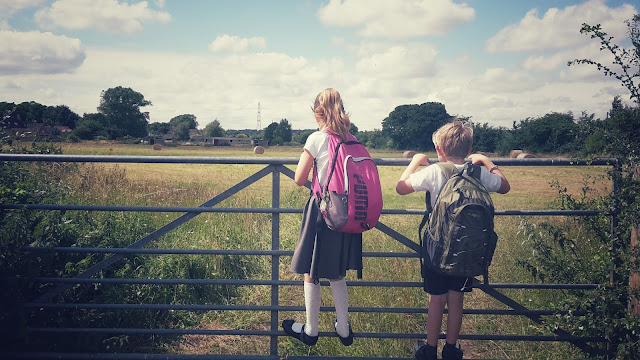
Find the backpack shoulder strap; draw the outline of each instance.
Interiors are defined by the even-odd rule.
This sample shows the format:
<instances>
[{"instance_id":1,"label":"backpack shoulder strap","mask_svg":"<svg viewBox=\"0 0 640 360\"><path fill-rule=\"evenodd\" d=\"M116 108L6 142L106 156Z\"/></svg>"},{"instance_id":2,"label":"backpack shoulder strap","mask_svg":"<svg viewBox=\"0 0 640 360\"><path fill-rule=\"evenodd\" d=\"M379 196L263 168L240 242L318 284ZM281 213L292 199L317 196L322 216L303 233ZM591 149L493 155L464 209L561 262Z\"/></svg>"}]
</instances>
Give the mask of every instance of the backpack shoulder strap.
<instances>
[{"instance_id":1,"label":"backpack shoulder strap","mask_svg":"<svg viewBox=\"0 0 640 360\"><path fill-rule=\"evenodd\" d=\"M460 173L454 164L449 162L438 162L437 164L445 175L446 178L449 179L453 176Z\"/></svg>"},{"instance_id":2,"label":"backpack shoulder strap","mask_svg":"<svg viewBox=\"0 0 640 360\"><path fill-rule=\"evenodd\" d=\"M470 176L474 178L479 181L481 181L481 173L482 169L480 165L474 164L467 162L464 167L463 170L464 171Z\"/></svg>"}]
</instances>

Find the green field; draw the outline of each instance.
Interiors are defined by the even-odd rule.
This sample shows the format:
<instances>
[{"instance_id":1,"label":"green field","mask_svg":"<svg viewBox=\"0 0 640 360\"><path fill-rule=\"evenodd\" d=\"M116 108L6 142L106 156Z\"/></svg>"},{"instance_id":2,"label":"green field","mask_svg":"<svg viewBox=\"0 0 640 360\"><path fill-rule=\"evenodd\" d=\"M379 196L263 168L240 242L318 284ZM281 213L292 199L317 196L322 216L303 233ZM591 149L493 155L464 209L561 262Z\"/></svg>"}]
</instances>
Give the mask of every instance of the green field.
<instances>
[{"instance_id":1,"label":"green field","mask_svg":"<svg viewBox=\"0 0 640 360\"><path fill-rule=\"evenodd\" d=\"M260 165L145 164L94 164L82 179L67 180L83 188L82 196L72 200L86 203L161 206L198 206L264 167ZM271 249L271 215L267 214L202 214L149 247L220 249ZM585 176L594 176L599 195L610 191L611 185L605 176L606 167L546 167L502 166L513 188L507 195L493 195L497 210L526 210L549 209L558 192L549 185L555 179L574 195L580 193ZM233 278L236 274L244 278L270 279L270 264L267 258L200 256L157 255L138 270L139 276L172 278L189 277ZM149 146L100 143L63 144L63 154L246 157L298 157L302 149L291 147L269 147L264 155L253 155L252 148L228 147L165 147L159 151ZM290 355L410 357L414 339L397 340L357 338L351 347L344 348L336 338L321 338L317 346L310 348L281 336L279 354L287 351ZM568 344L549 342L527 343L508 341L461 341L467 358L558 359L582 358L580 354ZM496 217L496 230L500 238L491 271L491 281L498 283L532 282L530 276L514 261L532 250L524 246L519 230L520 217ZM269 338L228 336L189 336L159 342L150 352L268 354ZM427 307L427 297L420 288L381 288L354 286L349 288L350 307ZM494 315L466 315L463 324L462 334L531 335L551 335L525 318ZM424 333L426 315L382 313L350 313L354 332L381 332ZM420 281L418 260L397 258L365 258L363 281ZM240 311L212 312L192 317L198 325L168 325L214 329L269 329L269 314ZM399 166L381 166L379 170L383 187L385 209L424 209L424 193L418 193L401 197L395 193L395 184L404 168ZM271 207L271 180L268 176L218 205L224 207ZM266 285L236 289L221 301L237 305L248 304L269 305L270 289ZM530 290L502 290L506 294L532 309L545 309L549 302L563 294ZM380 221L416 242L420 215L384 215ZM364 251L407 252L405 247L376 229L364 234ZM280 218L280 243L283 250L294 250L300 223L300 214L282 214ZM281 176L281 208L302 208L308 195L308 190L296 187L286 176ZM508 308L476 289L465 301L465 309ZM304 305L301 287L280 287L280 305ZM157 228L180 215L172 212L144 216L145 223ZM288 273L289 257L281 257L280 279L302 280L300 276ZM184 286L172 290L163 290L150 286L126 286L130 289L143 288L150 294L156 292L189 292L194 290ZM320 331L333 331L333 313L321 313ZM402 152L372 150L373 158L400 158ZM331 289L323 288L323 306L332 306ZM291 317L304 322L304 314L280 312L280 320ZM355 274L348 274L347 281L357 281ZM142 221L133 215L129 221ZM146 298L151 304L159 300ZM185 272L184 267L198 270Z\"/></svg>"}]
</instances>

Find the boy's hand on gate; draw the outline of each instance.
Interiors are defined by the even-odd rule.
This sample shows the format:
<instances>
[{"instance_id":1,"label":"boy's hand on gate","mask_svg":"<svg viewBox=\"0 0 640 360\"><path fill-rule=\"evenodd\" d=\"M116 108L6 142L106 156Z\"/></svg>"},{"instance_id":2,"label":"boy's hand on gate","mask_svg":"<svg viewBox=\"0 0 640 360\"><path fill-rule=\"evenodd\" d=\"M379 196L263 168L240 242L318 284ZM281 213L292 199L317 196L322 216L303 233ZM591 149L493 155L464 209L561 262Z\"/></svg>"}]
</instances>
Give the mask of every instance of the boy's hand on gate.
<instances>
[{"instance_id":1,"label":"boy's hand on gate","mask_svg":"<svg viewBox=\"0 0 640 360\"><path fill-rule=\"evenodd\" d=\"M428 166L429 164L428 158L425 154L419 153L420 154L415 154L412 159L412 163L419 165L421 165Z\"/></svg>"},{"instance_id":2,"label":"boy's hand on gate","mask_svg":"<svg viewBox=\"0 0 640 360\"><path fill-rule=\"evenodd\" d=\"M490 161L488 157L486 155L480 154L473 154L469 155L469 157L471 160L473 165L474 164L481 164L485 165Z\"/></svg>"}]
</instances>

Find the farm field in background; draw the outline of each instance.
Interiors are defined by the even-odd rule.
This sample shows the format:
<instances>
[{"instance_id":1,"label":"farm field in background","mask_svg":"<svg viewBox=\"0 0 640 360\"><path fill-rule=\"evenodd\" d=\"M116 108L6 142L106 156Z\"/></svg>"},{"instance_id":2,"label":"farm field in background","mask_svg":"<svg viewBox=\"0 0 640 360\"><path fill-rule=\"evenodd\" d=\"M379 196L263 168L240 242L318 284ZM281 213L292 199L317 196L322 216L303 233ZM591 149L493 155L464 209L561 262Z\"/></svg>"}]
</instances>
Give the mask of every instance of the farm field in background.
<instances>
[{"instance_id":1,"label":"farm field in background","mask_svg":"<svg viewBox=\"0 0 640 360\"><path fill-rule=\"evenodd\" d=\"M259 170L266 165L147 164L106 164L87 165L96 167L95 177L86 182L85 201L91 203L160 206L196 206L208 200ZM604 195L612 189L605 173L608 168L586 166L564 167L501 166L512 187L510 194L493 196L497 210L531 210L551 208L558 191L550 186L550 181L556 181L570 193L579 194L586 182L596 189L587 196ZM270 214L201 214L182 227L177 229L150 246L161 248L247 249L270 249ZM253 155L252 148L220 147L166 147L156 152L151 146L98 143L63 144L63 154L247 157L259 156L297 158L302 147L268 147L264 155ZM281 336L279 354L286 350L290 355L410 357L414 339L357 339L351 347L345 348L334 338L321 338L317 346L310 348ZM526 343L503 341L462 341L466 357L554 359L580 358L580 354L567 344L550 342ZM519 233L520 218L514 217L496 217L496 230L499 236L498 247L491 270L491 281L499 283L531 282L530 276L515 264L515 259L526 254L527 250ZM269 352L268 338L203 336L190 335L168 341L162 347L171 351L188 354L205 353L262 354ZM355 286L349 288L350 306L365 307L427 307L427 297L420 288L379 288ZM421 333L425 331L426 315L374 313L350 313L350 319L355 332L386 332ZM469 315L464 320L462 334L534 335L551 334L534 326L529 320L520 317ZM365 258L363 281L420 281L418 260L398 258ZM230 312L208 312L198 319L198 329L268 329L269 313ZM424 209L424 192L401 197L395 193L395 185L404 167L382 165L379 169L386 209ZM269 207L271 203L271 179L269 175L223 202L222 207ZM549 302L562 294L527 290L509 290L503 292L532 309L545 309ZM308 196L308 189L296 187L288 177L281 175L281 208L302 208ZM407 252L406 248L376 229L364 234L364 251ZM268 305L270 301L269 286L240 287L230 299L230 303ZM301 218L300 214L281 214L280 241L282 250L294 250ZM417 242L417 229L421 216L383 215L381 222ZM479 290L475 290L465 301L466 309L505 308ZM302 306L304 302L301 287L281 287L280 305ZM269 259L256 259L246 272L250 278L269 279ZM214 257L201 257L194 261L202 262L205 268L223 278L230 265L218 264ZM179 262L174 255L157 256L164 268L163 278L178 278L190 275L171 274L171 264ZM284 280L301 280L300 276L289 273L290 257L281 257L280 278ZM153 226L159 227L180 215L159 213L151 215ZM333 313L322 312L319 331L333 331ZM371 149L373 158L401 158L403 152ZM121 181L105 185L100 174L121 173ZM333 306L330 289L322 287L323 306ZM291 317L304 322L304 314L280 312L281 319ZM154 274L154 269L139 270L141 274ZM358 281L354 274L348 274L347 281ZM147 266L151 267L159 264L151 262Z\"/></svg>"}]
</instances>

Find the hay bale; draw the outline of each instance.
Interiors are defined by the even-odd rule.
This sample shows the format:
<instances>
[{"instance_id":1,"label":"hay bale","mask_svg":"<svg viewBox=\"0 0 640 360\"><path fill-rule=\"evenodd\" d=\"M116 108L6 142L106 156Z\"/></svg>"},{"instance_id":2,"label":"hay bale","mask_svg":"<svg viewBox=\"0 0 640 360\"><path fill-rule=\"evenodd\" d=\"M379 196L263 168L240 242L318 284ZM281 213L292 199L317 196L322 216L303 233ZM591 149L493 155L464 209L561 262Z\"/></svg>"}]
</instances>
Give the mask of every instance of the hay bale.
<instances>
[{"instance_id":1,"label":"hay bale","mask_svg":"<svg viewBox=\"0 0 640 360\"><path fill-rule=\"evenodd\" d=\"M509 154L509 157L512 158L517 158L519 154L523 153L523 151L521 150L511 150Z\"/></svg>"},{"instance_id":2,"label":"hay bale","mask_svg":"<svg viewBox=\"0 0 640 360\"><path fill-rule=\"evenodd\" d=\"M477 154L483 155L486 156L488 155L486 153L481 151L477 151L477 152L474 153Z\"/></svg>"},{"instance_id":3,"label":"hay bale","mask_svg":"<svg viewBox=\"0 0 640 360\"><path fill-rule=\"evenodd\" d=\"M261 146L258 146L254 147L254 151L253 149L254 154L264 154L265 149L263 149L265 148Z\"/></svg>"},{"instance_id":4,"label":"hay bale","mask_svg":"<svg viewBox=\"0 0 640 360\"><path fill-rule=\"evenodd\" d=\"M527 153L521 153L517 155L518 160L519 159L528 158L535 158L535 156L531 154Z\"/></svg>"},{"instance_id":5,"label":"hay bale","mask_svg":"<svg viewBox=\"0 0 640 360\"><path fill-rule=\"evenodd\" d=\"M153 150L162 150L162 145L160 144L154 144L153 146Z\"/></svg>"},{"instance_id":6,"label":"hay bale","mask_svg":"<svg viewBox=\"0 0 640 360\"><path fill-rule=\"evenodd\" d=\"M403 157L406 158L413 158L413 156L417 153L414 151L406 151L403 153Z\"/></svg>"}]
</instances>

